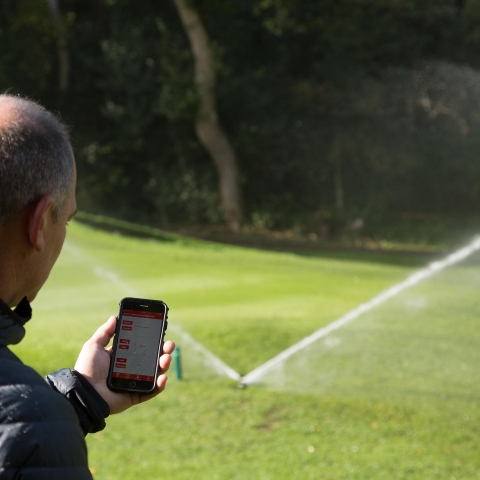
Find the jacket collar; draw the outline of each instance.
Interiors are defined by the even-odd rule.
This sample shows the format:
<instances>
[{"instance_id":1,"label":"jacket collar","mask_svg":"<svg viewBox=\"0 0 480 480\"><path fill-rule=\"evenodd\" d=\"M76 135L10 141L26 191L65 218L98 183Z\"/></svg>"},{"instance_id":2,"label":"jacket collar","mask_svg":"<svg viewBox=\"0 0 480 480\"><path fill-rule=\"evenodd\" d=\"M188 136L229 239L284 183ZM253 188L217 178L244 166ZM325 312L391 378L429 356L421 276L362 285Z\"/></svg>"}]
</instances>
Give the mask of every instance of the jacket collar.
<instances>
[{"instance_id":1,"label":"jacket collar","mask_svg":"<svg viewBox=\"0 0 480 480\"><path fill-rule=\"evenodd\" d=\"M26 297L17 305L14 311L4 302L0 298L0 346L4 346L19 343L25 335L25 331L24 324L32 317L32 311L29 303Z\"/></svg>"}]
</instances>

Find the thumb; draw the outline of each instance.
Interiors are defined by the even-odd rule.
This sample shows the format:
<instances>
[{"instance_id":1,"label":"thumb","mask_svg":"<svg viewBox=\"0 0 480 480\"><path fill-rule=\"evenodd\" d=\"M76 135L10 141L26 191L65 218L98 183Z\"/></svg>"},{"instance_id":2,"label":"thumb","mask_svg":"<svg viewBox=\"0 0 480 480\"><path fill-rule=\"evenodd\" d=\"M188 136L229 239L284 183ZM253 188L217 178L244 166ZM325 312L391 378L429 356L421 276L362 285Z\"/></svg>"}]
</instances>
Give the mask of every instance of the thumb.
<instances>
[{"instance_id":1,"label":"thumb","mask_svg":"<svg viewBox=\"0 0 480 480\"><path fill-rule=\"evenodd\" d=\"M89 342L98 344L104 348L108 345L115 332L117 318L115 316L111 316L107 321L107 322L100 326L93 335L89 341Z\"/></svg>"}]
</instances>

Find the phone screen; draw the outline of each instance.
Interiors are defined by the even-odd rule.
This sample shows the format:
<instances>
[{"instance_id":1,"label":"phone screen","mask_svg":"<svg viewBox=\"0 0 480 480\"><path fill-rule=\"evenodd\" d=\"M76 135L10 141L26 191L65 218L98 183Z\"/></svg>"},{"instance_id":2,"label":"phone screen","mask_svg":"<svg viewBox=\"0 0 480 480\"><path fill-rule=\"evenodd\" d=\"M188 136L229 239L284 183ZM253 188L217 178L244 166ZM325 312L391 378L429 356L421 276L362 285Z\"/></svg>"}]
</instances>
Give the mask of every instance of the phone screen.
<instances>
[{"instance_id":1,"label":"phone screen","mask_svg":"<svg viewBox=\"0 0 480 480\"><path fill-rule=\"evenodd\" d=\"M111 386L121 389L144 391L151 391L155 386L159 351L163 337L166 305L162 303L149 304L148 300L135 305L130 301L123 304L118 320L116 339L116 348L112 355L112 361L110 379Z\"/></svg>"}]
</instances>

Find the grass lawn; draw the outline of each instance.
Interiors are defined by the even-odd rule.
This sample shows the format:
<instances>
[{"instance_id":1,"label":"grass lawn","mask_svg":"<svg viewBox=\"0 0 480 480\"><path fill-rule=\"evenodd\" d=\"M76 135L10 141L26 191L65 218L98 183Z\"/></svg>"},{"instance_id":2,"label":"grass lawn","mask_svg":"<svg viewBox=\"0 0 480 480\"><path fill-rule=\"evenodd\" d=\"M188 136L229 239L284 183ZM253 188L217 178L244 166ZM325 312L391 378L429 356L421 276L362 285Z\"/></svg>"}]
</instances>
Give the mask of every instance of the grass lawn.
<instances>
[{"instance_id":1,"label":"grass lawn","mask_svg":"<svg viewBox=\"0 0 480 480\"><path fill-rule=\"evenodd\" d=\"M466 265L451 269L303 351L265 377L262 384L239 391L233 381L217 376L189 346L181 344L185 377L180 383L171 376L166 392L156 400L108 420L107 430L88 437L90 464L97 480L108 479L282 479L292 478L371 479L480 478L479 437L478 336L480 270L473 260ZM73 221L69 229L67 243L49 281L34 304L34 318L27 326L27 337L15 350L21 358L42 373L73 364L81 345L107 316L117 313L118 301L125 296L160 298L170 305L170 323L180 327L243 375L297 341L405 277L428 261L424 257L395 254L356 253L302 254L258 251L185 240L159 242L104 233Z\"/></svg>"}]
</instances>

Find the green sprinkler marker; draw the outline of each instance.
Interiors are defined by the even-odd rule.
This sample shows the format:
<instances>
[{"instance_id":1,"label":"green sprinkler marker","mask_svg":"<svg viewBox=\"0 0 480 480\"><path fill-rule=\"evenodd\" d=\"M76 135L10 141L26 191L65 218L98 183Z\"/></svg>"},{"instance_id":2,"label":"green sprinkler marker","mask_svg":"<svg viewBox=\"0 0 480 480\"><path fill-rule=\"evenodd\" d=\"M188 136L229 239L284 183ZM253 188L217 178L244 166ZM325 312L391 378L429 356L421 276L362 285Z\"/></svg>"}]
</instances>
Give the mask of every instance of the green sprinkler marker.
<instances>
[{"instance_id":1,"label":"green sprinkler marker","mask_svg":"<svg viewBox=\"0 0 480 480\"><path fill-rule=\"evenodd\" d=\"M172 354L172 356L174 364L175 376L177 380L181 380L182 379L181 360L180 347L177 345L174 350Z\"/></svg>"}]
</instances>

